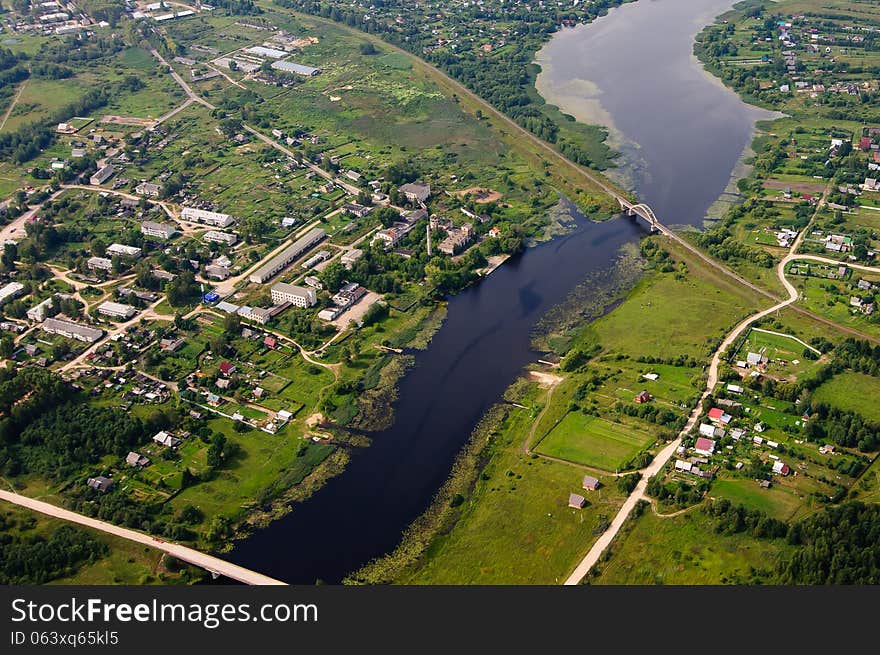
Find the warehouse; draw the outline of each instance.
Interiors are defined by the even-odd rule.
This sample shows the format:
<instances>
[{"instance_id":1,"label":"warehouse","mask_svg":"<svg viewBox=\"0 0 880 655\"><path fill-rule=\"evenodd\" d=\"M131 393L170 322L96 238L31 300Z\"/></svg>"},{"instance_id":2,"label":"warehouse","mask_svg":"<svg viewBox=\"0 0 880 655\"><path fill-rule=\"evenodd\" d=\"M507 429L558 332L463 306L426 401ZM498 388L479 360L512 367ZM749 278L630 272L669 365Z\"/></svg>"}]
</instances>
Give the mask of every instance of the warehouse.
<instances>
[{"instance_id":1,"label":"warehouse","mask_svg":"<svg viewBox=\"0 0 880 655\"><path fill-rule=\"evenodd\" d=\"M273 258L250 276L250 281L258 284L262 284L272 278L309 249L326 237L326 232L320 228L313 228L302 237Z\"/></svg>"},{"instance_id":2,"label":"warehouse","mask_svg":"<svg viewBox=\"0 0 880 655\"><path fill-rule=\"evenodd\" d=\"M321 73L320 69L285 61L276 61L271 64L272 68L280 71L293 73L307 77L315 76Z\"/></svg>"}]
</instances>

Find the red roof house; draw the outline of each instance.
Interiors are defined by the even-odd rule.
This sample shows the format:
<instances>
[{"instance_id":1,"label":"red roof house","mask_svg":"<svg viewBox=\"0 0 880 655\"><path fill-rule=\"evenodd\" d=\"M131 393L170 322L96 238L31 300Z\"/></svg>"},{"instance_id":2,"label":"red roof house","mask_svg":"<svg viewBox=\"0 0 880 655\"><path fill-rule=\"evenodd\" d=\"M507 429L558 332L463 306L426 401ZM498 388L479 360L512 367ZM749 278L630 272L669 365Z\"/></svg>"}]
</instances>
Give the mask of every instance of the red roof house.
<instances>
[{"instance_id":1,"label":"red roof house","mask_svg":"<svg viewBox=\"0 0 880 655\"><path fill-rule=\"evenodd\" d=\"M263 342L266 347L273 349L275 349L277 345L277 338L270 336L266 336Z\"/></svg>"},{"instance_id":2,"label":"red roof house","mask_svg":"<svg viewBox=\"0 0 880 655\"><path fill-rule=\"evenodd\" d=\"M715 441L704 437L699 437L696 441L694 449L697 453L707 456L709 456L713 454L715 446Z\"/></svg>"},{"instance_id":3,"label":"red roof house","mask_svg":"<svg viewBox=\"0 0 880 655\"><path fill-rule=\"evenodd\" d=\"M638 404L645 403L651 401L652 397L650 393L645 390L640 393L634 398L634 402Z\"/></svg>"},{"instance_id":4,"label":"red roof house","mask_svg":"<svg viewBox=\"0 0 880 655\"><path fill-rule=\"evenodd\" d=\"M860 148L865 151L871 150L872 141L870 137L862 137L860 140Z\"/></svg>"},{"instance_id":5,"label":"red roof house","mask_svg":"<svg viewBox=\"0 0 880 655\"><path fill-rule=\"evenodd\" d=\"M724 413L724 411L720 408L712 408L708 413L709 419L715 421L720 420Z\"/></svg>"},{"instance_id":6,"label":"red roof house","mask_svg":"<svg viewBox=\"0 0 880 655\"><path fill-rule=\"evenodd\" d=\"M219 366L219 370L222 374L226 376L230 375L236 371L235 365L227 361L223 361Z\"/></svg>"}]
</instances>

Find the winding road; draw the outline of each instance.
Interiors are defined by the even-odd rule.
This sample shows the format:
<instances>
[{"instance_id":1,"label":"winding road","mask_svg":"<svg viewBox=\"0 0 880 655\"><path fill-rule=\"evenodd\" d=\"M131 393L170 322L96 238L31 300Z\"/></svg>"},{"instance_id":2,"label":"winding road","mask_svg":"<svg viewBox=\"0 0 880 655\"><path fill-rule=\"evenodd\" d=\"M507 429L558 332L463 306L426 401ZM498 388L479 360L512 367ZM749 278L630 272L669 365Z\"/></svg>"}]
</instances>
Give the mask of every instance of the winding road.
<instances>
[{"instance_id":1,"label":"winding road","mask_svg":"<svg viewBox=\"0 0 880 655\"><path fill-rule=\"evenodd\" d=\"M785 268L792 261L805 257L796 253L811 225L807 225L799 234L791 246L788 253L776 266L776 275L788 293L788 298L779 302L768 308L751 315L738 323L717 348L710 363L705 389L683 428L675 440L662 449L648 467L641 471L642 477L634 490L628 497L607 529L599 538L565 581L564 585L578 585L593 567L613 540L638 502L647 499L645 492L649 478L661 471L672 457L684 438L693 428L699 420L703 412L703 400L712 393L718 381L718 373L724 353L754 322L796 302L800 294L785 275ZM813 218L820 210L822 202L816 208Z\"/></svg>"}]
</instances>

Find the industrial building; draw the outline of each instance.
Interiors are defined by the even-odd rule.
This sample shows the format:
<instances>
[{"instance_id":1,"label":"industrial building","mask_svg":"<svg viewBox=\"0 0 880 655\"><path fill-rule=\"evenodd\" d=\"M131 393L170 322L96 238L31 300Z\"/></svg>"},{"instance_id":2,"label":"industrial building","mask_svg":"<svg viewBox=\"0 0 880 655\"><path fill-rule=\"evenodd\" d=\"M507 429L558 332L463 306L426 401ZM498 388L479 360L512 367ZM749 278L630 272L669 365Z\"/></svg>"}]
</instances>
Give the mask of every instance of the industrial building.
<instances>
[{"instance_id":1,"label":"industrial building","mask_svg":"<svg viewBox=\"0 0 880 655\"><path fill-rule=\"evenodd\" d=\"M271 68L285 72L289 72L308 77L315 76L321 73L321 69L286 61L276 61L271 64Z\"/></svg>"},{"instance_id":2,"label":"industrial building","mask_svg":"<svg viewBox=\"0 0 880 655\"><path fill-rule=\"evenodd\" d=\"M313 228L302 237L273 258L250 276L250 281L259 284L264 283L276 275L309 249L326 237L326 232L320 228Z\"/></svg>"}]
</instances>

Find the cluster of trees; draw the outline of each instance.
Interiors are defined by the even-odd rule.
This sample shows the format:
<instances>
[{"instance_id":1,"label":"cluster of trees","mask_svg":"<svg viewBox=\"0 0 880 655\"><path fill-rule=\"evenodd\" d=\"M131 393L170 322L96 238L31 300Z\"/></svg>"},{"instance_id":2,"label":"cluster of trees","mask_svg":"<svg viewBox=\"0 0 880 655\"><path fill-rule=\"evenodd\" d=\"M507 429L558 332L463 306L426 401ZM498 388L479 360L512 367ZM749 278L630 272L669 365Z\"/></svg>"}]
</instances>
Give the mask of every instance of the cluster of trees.
<instances>
[{"instance_id":1,"label":"cluster of trees","mask_svg":"<svg viewBox=\"0 0 880 655\"><path fill-rule=\"evenodd\" d=\"M767 516L765 512L758 510L750 510L741 505L733 505L728 499L722 499L717 501L707 504L704 511L716 520L714 529L716 533L725 534L734 534L746 532L757 538L772 539L785 537L789 531L786 523L777 519Z\"/></svg>"},{"instance_id":2,"label":"cluster of trees","mask_svg":"<svg viewBox=\"0 0 880 655\"><path fill-rule=\"evenodd\" d=\"M23 472L35 472L51 478L61 478L82 468L82 464L96 464L107 454L122 456L143 443L149 435L147 425L140 419L119 409L94 407L79 401L74 401L46 411L29 423L20 434L19 447L14 450L22 467Z\"/></svg>"},{"instance_id":3,"label":"cluster of trees","mask_svg":"<svg viewBox=\"0 0 880 655\"><path fill-rule=\"evenodd\" d=\"M774 260L771 254L762 249L749 246L741 242L733 235L732 226L738 221L744 218L749 212L758 211L768 211L750 200L745 203L732 207L721 221L710 229L699 234L696 238L698 245L706 250L713 256L724 261L735 260L748 261L765 268L771 268L774 264Z\"/></svg>"},{"instance_id":4,"label":"cluster of trees","mask_svg":"<svg viewBox=\"0 0 880 655\"><path fill-rule=\"evenodd\" d=\"M848 502L841 505L825 507L823 511L792 525L787 534L788 543L798 546L790 556L779 562L777 571L779 584L880 584L880 505L857 502Z\"/></svg>"},{"instance_id":5,"label":"cluster of trees","mask_svg":"<svg viewBox=\"0 0 880 655\"><path fill-rule=\"evenodd\" d=\"M198 298L200 294L200 286L191 270L181 271L173 280L167 282L164 288L168 302L173 307L177 307L185 305L191 301Z\"/></svg>"},{"instance_id":6,"label":"cluster of trees","mask_svg":"<svg viewBox=\"0 0 880 655\"><path fill-rule=\"evenodd\" d=\"M880 424L868 420L855 412L838 409L823 403L813 405L813 413L810 420L805 424L805 433L808 438L815 441L827 440L844 447L856 447L863 452L869 452L877 450L880 445Z\"/></svg>"},{"instance_id":7,"label":"cluster of trees","mask_svg":"<svg viewBox=\"0 0 880 655\"><path fill-rule=\"evenodd\" d=\"M646 493L657 500L670 503L682 508L695 504L701 500L709 487L709 481L701 478L695 485L691 485L681 480L677 480L666 482L662 479L662 475L657 475L650 478L646 487Z\"/></svg>"},{"instance_id":8,"label":"cluster of trees","mask_svg":"<svg viewBox=\"0 0 880 655\"><path fill-rule=\"evenodd\" d=\"M647 403L637 404L618 402L615 405L615 409L628 416L637 417L643 420L677 430L682 429L687 418L678 416L671 410L660 406L654 403Z\"/></svg>"},{"instance_id":9,"label":"cluster of trees","mask_svg":"<svg viewBox=\"0 0 880 655\"><path fill-rule=\"evenodd\" d=\"M0 515L0 585L39 585L74 573L82 564L94 562L107 554L109 550L106 544L95 539L82 530L71 526L62 526L54 530L47 538L37 535L29 536L13 535L11 521L7 518Z\"/></svg>"}]
</instances>

